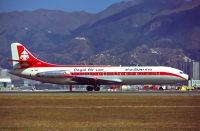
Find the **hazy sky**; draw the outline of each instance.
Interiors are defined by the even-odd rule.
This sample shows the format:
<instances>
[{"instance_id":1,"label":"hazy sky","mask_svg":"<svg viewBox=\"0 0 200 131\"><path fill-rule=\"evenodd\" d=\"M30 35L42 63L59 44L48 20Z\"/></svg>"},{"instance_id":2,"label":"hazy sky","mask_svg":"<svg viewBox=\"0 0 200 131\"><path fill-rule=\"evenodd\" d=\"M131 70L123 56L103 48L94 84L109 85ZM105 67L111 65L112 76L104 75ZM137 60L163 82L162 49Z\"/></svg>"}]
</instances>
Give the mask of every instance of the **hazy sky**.
<instances>
[{"instance_id":1,"label":"hazy sky","mask_svg":"<svg viewBox=\"0 0 200 131\"><path fill-rule=\"evenodd\" d=\"M71 11L82 11L93 12L97 12L101 11L106 8L113 3L116 3L124 0L0 0L0 12L20 11L27 10L46 9L58 10Z\"/></svg>"}]
</instances>

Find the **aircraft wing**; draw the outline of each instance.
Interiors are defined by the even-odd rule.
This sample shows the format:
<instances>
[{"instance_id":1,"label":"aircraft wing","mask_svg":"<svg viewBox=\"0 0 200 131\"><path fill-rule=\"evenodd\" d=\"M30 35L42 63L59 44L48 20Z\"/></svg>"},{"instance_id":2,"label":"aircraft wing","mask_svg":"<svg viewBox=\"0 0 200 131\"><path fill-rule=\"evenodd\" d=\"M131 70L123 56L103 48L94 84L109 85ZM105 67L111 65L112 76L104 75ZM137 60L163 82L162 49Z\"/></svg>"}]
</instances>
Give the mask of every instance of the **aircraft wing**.
<instances>
[{"instance_id":1,"label":"aircraft wing","mask_svg":"<svg viewBox=\"0 0 200 131\"><path fill-rule=\"evenodd\" d=\"M93 83L98 84L120 84L122 81L118 78L113 78L104 76L98 77L100 76L84 75L86 76L78 75L71 75L69 71L63 70L58 70L56 71L47 71L38 73L35 75L39 77L50 78L71 78L71 80L81 84L95 84Z\"/></svg>"},{"instance_id":2,"label":"aircraft wing","mask_svg":"<svg viewBox=\"0 0 200 131\"><path fill-rule=\"evenodd\" d=\"M98 85L103 84L120 84L122 81L120 79L116 78L103 77L93 76L75 76L71 79L74 81L78 82L79 83L88 84L92 84L96 83L94 84L100 84Z\"/></svg>"}]
</instances>

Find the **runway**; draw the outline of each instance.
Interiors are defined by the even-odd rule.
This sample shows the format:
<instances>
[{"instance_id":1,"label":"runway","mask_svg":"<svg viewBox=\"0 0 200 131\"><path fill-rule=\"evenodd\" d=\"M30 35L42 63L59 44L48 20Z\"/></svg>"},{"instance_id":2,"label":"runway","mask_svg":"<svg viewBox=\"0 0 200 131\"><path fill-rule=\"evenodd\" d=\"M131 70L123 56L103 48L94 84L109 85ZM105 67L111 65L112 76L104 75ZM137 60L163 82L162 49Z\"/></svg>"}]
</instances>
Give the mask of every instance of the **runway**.
<instances>
[{"instance_id":1,"label":"runway","mask_svg":"<svg viewBox=\"0 0 200 131\"><path fill-rule=\"evenodd\" d=\"M8 92L0 92L0 112L1 116L0 125L0 129L9 130L49 130L47 129L56 130L108 130L112 131L117 130L145 130L149 129L154 130L161 130L165 131L172 130L180 131L185 130L199 130L199 124L200 120L199 116L200 102L200 93L197 91L182 92L176 91L150 91L128 92L90 92L76 91L72 92L66 91L28 91L21 92L17 91Z\"/></svg>"},{"instance_id":2,"label":"runway","mask_svg":"<svg viewBox=\"0 0 200 131\"><path fill-rule=\"evenodd\" d=\"M36 90L38 91L0 91L0 94L11 95L38 95L43 94L54 95L83 95L100 96L98 95L106 96L118 95L118 96L122 95L135 96L200 96L200 91L196 90L197 91L176 91L172 90L160 91L120 91L112 92L102 91L96 92L78 91L71 91L53 90L46 91L40 90Z\"/></svg>"},{"instance_id":3,"label":"runway","mask_svg":"<svg viewBox=\"0 0 200 131\"><path fill-rule=\"evenodd\" d=\"M109 105L111 106L0 106L0 109L13 109L11 108L16 109L99 109L108 108L106 109L111 108L200 108L200 106L154 106L156 105L148 106L127 106L129 105L125 106L115 106Z\"/></svg>"}]
</instances>

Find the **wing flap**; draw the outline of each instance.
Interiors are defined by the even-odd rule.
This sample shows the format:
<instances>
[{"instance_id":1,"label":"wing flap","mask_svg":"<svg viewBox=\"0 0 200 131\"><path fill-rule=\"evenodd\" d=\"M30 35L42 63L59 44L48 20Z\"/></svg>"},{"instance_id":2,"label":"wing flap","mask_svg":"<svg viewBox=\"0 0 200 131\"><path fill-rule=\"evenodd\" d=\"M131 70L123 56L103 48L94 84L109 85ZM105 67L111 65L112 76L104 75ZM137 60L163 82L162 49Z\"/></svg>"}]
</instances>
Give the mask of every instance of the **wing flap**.
<instances>
[{"instance_id":1,"label":"wing flap","mask_svg":"<svg viewBox=\"0 0 200 131\"><path fill-rule=\"evenodd\" d=\"M88 84L92 84L96 83L97 84L102 84L100 85L105 84L120 84L122 81L120 79L116 78L103 77L89 76L76 76L72 78L72 80L77 82L80 83Z\"/></svg>"}]
</instances>

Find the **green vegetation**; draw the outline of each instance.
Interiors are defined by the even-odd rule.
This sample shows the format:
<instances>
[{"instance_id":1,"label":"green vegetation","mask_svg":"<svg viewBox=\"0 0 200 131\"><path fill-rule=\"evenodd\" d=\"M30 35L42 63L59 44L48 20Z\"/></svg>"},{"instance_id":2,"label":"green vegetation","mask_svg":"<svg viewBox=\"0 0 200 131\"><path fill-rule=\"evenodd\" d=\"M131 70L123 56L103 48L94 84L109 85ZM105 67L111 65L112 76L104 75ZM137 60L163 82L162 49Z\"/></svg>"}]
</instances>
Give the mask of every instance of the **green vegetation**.
<instances>
[{"instance_id":1,"label":"green vegetation","mask_svg":"<svg viewBox=\"0 0 200 131\"><path fill-rule=\"evenodd\" d=\"M104 130L108 131L125 130L142 130L177 130L198 130L200 119L199 115L200 103L200 96L138 96L122 94L100 94L96 95L91 93L73 94L65 93L67 94L46 94L48 93L39 94L35 93L31 94L15 94L11 95L0 94L0 129L5 130L71 130L80 131L97 130L99 131Z\"/></svg>"}]
</instances>

